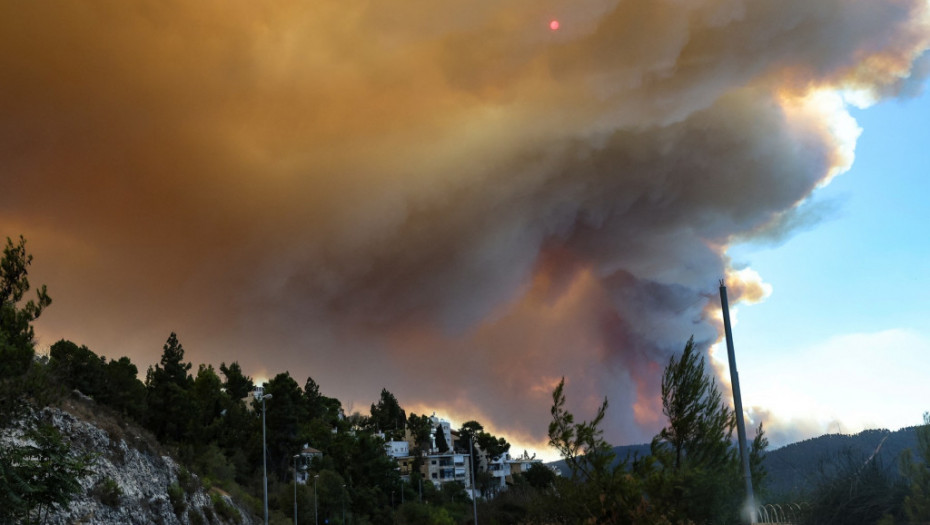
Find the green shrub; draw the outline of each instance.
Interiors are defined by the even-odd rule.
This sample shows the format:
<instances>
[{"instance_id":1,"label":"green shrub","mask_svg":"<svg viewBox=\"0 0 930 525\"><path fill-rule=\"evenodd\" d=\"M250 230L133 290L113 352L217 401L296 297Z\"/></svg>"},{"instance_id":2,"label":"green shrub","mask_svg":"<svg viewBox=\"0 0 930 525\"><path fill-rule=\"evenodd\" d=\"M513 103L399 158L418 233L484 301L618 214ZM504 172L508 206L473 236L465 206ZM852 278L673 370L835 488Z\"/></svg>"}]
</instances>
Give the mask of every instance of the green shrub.
<instances>
[{"instance_id":1,"label":"green shrub","mask_svg":"<svg viewBox=\"0 0 930 525\"><path fill-rule=\"evenodd\" d=\"M192 474L188 469L181 467L178 472L178 481L183 490L188 493L193 493L200 489L201 487L198 477Z\"/></svg>"},{"instance_id":2,"label":"green shrub","mask_svg":"<svg viewBox=\"0 0 930 525\"><path fill-rule=\"evenodd\" d=\"M237 523L237 524L241 522L241 516L238 510L229 503L223 496L215 492L211 492L211 499L214 509L219 516L230 522Z\"/></svg>"},{"instance_id":3,"label":"green shrub","mask_svg":"<svg viewBox=\"0 0 930 525\"><path fill-rule=\"evenodd\" d=\"M186 507L185 496L184 492L180 485L176 483L168 486L168 495L174 511L175 515L180 519Z\"/></svg>"},{"instance_id":4,"label":"green shrub","mask_svg":"<svg viewBox=\"0 0 930 525\"><path fill-rule=\"evenodd\" d=\"M99 501L105 505L114 508L119 506L120 499L123 494L122 490L113 478L106 477L97 482L92 489L92 495Z\"/></svg>"},{"instance_id":5,"label":"green shrub","mask_svg":"<svg viewBox=\"0 0 930 525\"><path fill-rule=\"evenodd\" d=\"M205 525L205 521L203 516L198 512L193 509L188 510L188 519L191 525Z\"/></svg>"}]
</instances>

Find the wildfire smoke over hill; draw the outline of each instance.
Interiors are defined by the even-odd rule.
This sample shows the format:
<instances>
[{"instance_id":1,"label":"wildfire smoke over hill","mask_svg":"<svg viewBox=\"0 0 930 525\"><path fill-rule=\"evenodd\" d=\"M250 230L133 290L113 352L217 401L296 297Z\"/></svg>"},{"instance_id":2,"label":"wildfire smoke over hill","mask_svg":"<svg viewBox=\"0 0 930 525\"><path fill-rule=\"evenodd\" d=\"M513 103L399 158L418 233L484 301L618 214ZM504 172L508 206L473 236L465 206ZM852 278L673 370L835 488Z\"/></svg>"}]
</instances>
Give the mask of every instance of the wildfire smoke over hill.
<instances>
[{"instance_id":1,"label":"wildfire smoke over hill","mask_svg":"<svg viewBox=\"0 0 930 525\"><path fill-rule=\"evenodd\" d=\"M56 303L38 323L42 345L64 337L86 344L101 354L130 356L142 369L156 361L167 332L177 331L194 362L238 361L255 376L287 370L297 377L313 376L328 394L365 404L385 385L405 404L442 407L531 441L544 435L551 389L561 376L568 378L568 398L580 412L591 410L607 394L611 403L608 436L615 443L647 440L659 426L658 383L662 367L691 335L705 348L719 338L715 283L726 274L734 301L759 297L762 284L731 268L726 247L736 239L789 234L813 190L850 165L858 128L846 111L839 91L879 98L908 88L912 64L928 46L927 3L918 0L808 1L564 1L348 3L327 0L259 6L221 2L8 3L0 8L2 87L0 224L7 235L25 234L36 257L35 280L47 283Z\"/></svg>"}]
</instances>

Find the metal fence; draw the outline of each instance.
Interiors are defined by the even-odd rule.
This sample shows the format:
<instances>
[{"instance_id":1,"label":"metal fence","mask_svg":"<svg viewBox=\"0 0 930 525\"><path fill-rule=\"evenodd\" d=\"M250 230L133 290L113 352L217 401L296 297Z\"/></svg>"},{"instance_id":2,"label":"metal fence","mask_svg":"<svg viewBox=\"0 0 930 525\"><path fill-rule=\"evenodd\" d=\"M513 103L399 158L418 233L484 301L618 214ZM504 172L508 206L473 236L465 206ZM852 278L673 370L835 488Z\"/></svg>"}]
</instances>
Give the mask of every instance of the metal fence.
<instances>
[{"instance_id":1,"label":"metal fence","mask_svg":"<svg viewBox=\"0 0 930 525\"><path fill-rule=\"evenodd\" d=\"M786 504L768 504L760 506L757 510L756 523L761 524L769 524L796 525L800 523L807 509L807 504L788 503Z\"/></svg>"}]
</instances>

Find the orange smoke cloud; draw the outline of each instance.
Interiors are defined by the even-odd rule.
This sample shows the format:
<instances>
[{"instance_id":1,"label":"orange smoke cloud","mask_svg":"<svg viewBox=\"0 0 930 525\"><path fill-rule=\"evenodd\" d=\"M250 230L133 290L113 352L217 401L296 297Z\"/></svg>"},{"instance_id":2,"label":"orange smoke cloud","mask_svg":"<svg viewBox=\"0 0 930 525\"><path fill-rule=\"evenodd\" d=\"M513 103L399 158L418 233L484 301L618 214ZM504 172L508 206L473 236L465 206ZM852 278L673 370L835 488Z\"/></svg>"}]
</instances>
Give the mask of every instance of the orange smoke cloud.
<instances>
[{"instance_id":1,"label":"orange smoke cloud","mask_svg":"<svg viewBox=\"0 0 930 525\"><path fill-rule=\"evenodd\" d=\"M312 375L326 393L366 407L384 386L408 402L480 413L490 427L534 437L545 431L552 378L566 377L569 402L583 412L610 398L609 437L616 442L646 440L656 431L657 372L691 335L705 348L719 337L719 327L710 316L720 276L733 277L724 250L735 239L788 230L811 192L850 165L856 133L843 106L813 95L849 88L884 96L904 89L912 62L928 47L927 4L919 0L698 2L519 0L458 3L417 0L392 5L326 0L261 6L220 2L5 3L0 8L1 115L0 227L9 235L25 234L35 255L35 281L47 283L56 303L38 323L42 345L67 337L109 356L127 355L143 369L157 360L167 333L177 331L194 362L239 361L248 372L288 370L296 377ZM756 279L734 281L733 300L758 300L766 292ZM556 33L546 26L555 17L562 24Z\"/></svg>"}]
</instances>

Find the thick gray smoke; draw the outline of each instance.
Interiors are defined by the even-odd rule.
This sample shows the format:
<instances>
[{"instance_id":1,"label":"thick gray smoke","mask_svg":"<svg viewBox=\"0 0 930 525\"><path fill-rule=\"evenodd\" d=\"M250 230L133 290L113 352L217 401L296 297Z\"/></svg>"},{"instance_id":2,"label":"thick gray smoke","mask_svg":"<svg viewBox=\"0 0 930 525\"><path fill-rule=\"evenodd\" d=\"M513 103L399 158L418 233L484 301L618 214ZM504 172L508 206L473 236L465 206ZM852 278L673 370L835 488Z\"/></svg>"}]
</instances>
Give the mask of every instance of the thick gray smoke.
<instances>
[{"instance_id":1,"label":"thick gray smoke","mask_svg":"<svg viewBox=\"0 0 930 525\"><path fill-rule=\"evenodd\" d=\"M790 225L798 207L814 190L850 164L857 131L838 94L841 90L880 97L912 88L911 65L930 43L925 2L917 0L810 1L544 1L404 2L387 5L325 0L263 7L154 2L52 5L19 4L0 7L2 89L0 226L9 235L25 233L36 256L36 279L47 283L56 302L39 324L43 344L67 337L109 356L128 355L142 368L156 361L167 333L176 330L194 362L238 361L256 377L288 370L301 380L311 374L327 393L364 408L386 386L406 407L473 419L527 443L544 439L552 386L565 375L573 408L586 413L606 395L612 401L608 437L616 443L647 440L659 427L658 384L662 367L692 334L703 347L720 337L714 316L717 279L728 276L732 300L759 298L761 286L730 271L727 244Z\"/></svg>"}]
</instances>

